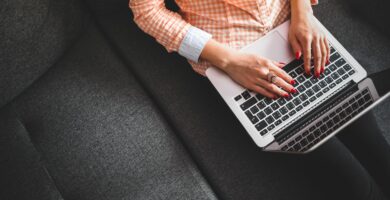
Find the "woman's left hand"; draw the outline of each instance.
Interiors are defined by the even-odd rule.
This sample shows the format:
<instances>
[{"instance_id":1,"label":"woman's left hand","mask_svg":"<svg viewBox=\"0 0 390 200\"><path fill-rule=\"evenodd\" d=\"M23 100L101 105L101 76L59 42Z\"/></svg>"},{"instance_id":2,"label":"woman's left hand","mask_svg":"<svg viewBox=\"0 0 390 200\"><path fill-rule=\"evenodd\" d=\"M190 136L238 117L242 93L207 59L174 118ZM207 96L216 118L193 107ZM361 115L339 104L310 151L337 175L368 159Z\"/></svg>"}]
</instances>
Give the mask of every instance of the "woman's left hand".
<instances>
[{"instance_id":1,"label":"woman's left hand","mask_svg":"<svg viewBox=\"0 0 390 200\"><path fill-rule=\"evenodd\" d=\"M328 41L325 35L319 27L316 22L312 11L311 6L309 1L295 0L291 0L291 7L292 11L291 18L291 23L289 33L289 40L296 57L298 59L303 55L304 64L304 68L307 74L310 75L311 58L313 57L314 61L314 74L317 78L325 70L325 66L329 63L330 50Z\"/></svg>"}]
</instances>

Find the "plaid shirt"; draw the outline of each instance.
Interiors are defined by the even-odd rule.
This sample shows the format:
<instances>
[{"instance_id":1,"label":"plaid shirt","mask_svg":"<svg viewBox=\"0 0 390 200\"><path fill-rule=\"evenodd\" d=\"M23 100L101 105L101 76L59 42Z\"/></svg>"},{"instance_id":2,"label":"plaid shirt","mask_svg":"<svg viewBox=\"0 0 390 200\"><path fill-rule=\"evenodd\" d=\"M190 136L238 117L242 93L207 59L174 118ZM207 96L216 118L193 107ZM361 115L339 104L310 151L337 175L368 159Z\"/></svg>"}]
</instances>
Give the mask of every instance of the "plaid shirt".
<instances>
[{"instance_id":1,"label":"plaid shirt","mask_svg":"<svg viewBox=\"0 0 390 200\"><path fill-rule=\"evenodd\" d=\"M210 37L219 42L227 45L233 48L238 49L258 39L276 26L284 22L290 16L289 0L175 0L180 8L180 13L169 11L165 6L164 0L130 0L129 5L133 12L135 23L145 32L152 36L170 52L177 51L182 55L188 58L190 63L195 71L202 75L205 75L205 71L211 64L205 61L199 60L199 56L204 46ZM316 4L317 0L311 0L312 3Z\"/></svg>"}]
</instances>

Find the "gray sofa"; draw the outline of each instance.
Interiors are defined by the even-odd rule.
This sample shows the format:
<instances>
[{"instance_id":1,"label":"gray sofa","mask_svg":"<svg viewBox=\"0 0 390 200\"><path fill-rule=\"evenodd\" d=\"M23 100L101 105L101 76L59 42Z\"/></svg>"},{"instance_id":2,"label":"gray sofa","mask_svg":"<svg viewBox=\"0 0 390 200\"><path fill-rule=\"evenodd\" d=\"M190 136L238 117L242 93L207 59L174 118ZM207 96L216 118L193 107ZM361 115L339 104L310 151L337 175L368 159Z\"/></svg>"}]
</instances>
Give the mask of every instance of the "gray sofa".
<instances>
[{"instance_id":1,"label":"gray sofa","mask_svg":"<svg viewBox=\"0 0 390 200\"><path fill-rule=\"evenodd\" d=\"M316 175L302 180L295 172L300 170L300 159L318 159L322 148L312 154L298 158L285 155L262 153L251 140L207 80L194 73L185 60L176 54L169 54L151 38L138 29L132 20L127 0L68 1L38 0L34 1L6 0L0 2L0 119L0 199L10 200L39 199L73 199L77 200L120 199L276 199L273 193L282 192L287 199L337 199L343 197L337 195L343 186L354 183L340 181L326 188L311 182L311 179L326 179L326 176ZM361 18L344 2L330 0L321 2L315 10L318 17L371 74L389 67L390 61L390 38L382 31ZM389 130L389 101L379 106L375 114L384 134ZM267 167L267 161L276 158L287 159L291 164L290 170ZM321 162L313 162L313 172L305 172L313 175ZM280 178L291 180L291 184L287 185L277 182ZM332 160L342 159L351 155L336 155ZM270 184L259 184L260 179L266 179ZM297 186L307 185L312 190L306 190ZM263 173L271 174L264 178ZM173 3L167 3L174 9ZM329 142L340 142L335 139Z\"/></svg>"}]
</instances>

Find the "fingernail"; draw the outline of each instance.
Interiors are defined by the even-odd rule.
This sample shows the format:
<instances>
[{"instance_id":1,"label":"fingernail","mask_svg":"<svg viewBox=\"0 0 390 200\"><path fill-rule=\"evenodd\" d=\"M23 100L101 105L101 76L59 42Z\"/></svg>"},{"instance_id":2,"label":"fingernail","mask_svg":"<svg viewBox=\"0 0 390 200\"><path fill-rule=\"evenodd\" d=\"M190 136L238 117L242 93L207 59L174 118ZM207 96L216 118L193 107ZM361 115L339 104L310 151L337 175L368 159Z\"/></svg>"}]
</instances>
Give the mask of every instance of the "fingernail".
<instances>
[{"instance_id":1,"label":"fingernail","mask_svg":"<svg viewBox=\"0 0 390 200\"><path fill-rule=\"evenodd\" d=\"M275 100L279 97L276 96L273 96L272 99Z\"/></svg>"},{"instance_id":2,"label":"fingernail","mask_svg":"<svg viewBox=\"0 0 390 200\"><path fill-rule=\"evenodd\" d=\"M308 75L311 75L310 71L306 71L307 76Z\"/></svg>"},{"instance_id":3,"label":"fingernail","mask_svg":"<svg viewBox=\"0 0 390 200\"><path fill-rule=\"evenodd\" d=\"M288 94L284 94L283 97L285 98L289 98L290 95Z\"/></svg>"},{"instance_id":4,"label":"fingernail","mask_svg":"<svg viewBox=\"0 0 390 200\"><path fill-rule=\"evenodd\" d=\"M296 55L296 60L299 60L301 56L301 53L300 52L296 52L295 57Z\"/></svg>"},{"instance_id":5,"label":"fingernail","mask_svg":"<svg viewBox=\"0 0 390 200\"><path fill-rule=\"evenodd\" d=\"M326 65L329 65L330 63L329 58L328 60L327 58Z\"/></svg>"},{"instance_id":6,"label":"fingernail","mask_svg":"<svg viewBox=\"0 0 390 200\"><path fill-rule=\"evenodd\" d=\"M324 71L324 68L326 67L322 67L321 70L320 74L321 72L321 75Z\"/></svg>"},{"instance_id":7,"label":"fingernail","mask_svg":"<svg viewBox=\"0 0 390 200\"><path fill-rule=\"evenodd\" d=\"M294 88L292 88L290 92L294 94L298 91Z\"/></svg>"},{"instance_id":8,"label":"fingernail","mask_svg":"<svg viewBox=\"0 0 390 200\"><path fill-rule=\"evenodd\" d=\"M320 73L316 71L315 73L315 77L317 78L321 75L318 74Z\"/></svg>"},{"instance_id":9,"label":"fingernail","mask_svg":"<svg viewBox=\"0 0 390 200\"><path fill-rule=\"evenodd\" d=\"M290 83L292 85L296 84L295 83L295 80L291 80Z\"/></svg>"},{"instance_id":10,"label":"fingernail","mask_svg":"<svg viewBox=\"0 0 390 200\"><path fill-rule=\"evenodd\" d=\"M281 64L285 65L287 63L282 62L278 62Z\"/></svg>"}]
</instances>

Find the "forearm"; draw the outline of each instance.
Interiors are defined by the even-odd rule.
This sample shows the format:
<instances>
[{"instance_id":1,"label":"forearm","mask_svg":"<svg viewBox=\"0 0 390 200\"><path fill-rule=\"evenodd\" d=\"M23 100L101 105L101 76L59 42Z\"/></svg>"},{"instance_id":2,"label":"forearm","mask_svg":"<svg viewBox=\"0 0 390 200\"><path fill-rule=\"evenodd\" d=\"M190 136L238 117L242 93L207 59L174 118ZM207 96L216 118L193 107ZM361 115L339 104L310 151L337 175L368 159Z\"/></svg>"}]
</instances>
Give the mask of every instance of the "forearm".
<instances>
[{"instance_id":1,"label":"forearm","mask_svg":"<svg viewBox=\"0 0 390 200\"><path fill-rule=\"evenodd\" d=\"M312 14L313 12L312 8L311 4L312 5L311 1L307 0L290 0L291 10L291 21L295 21L298 20L303 17L306 17L308 13Z\"/></svg>"}]
</instances>

